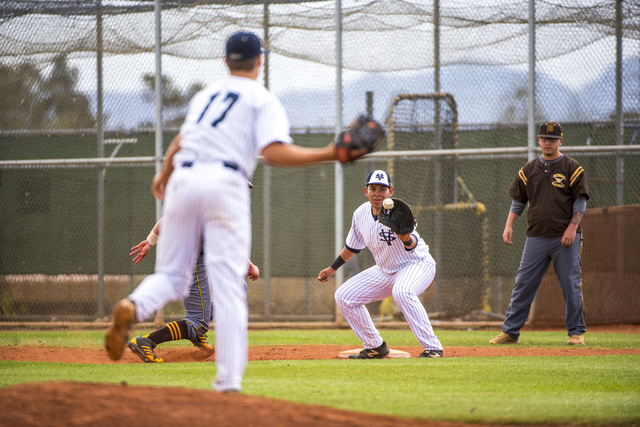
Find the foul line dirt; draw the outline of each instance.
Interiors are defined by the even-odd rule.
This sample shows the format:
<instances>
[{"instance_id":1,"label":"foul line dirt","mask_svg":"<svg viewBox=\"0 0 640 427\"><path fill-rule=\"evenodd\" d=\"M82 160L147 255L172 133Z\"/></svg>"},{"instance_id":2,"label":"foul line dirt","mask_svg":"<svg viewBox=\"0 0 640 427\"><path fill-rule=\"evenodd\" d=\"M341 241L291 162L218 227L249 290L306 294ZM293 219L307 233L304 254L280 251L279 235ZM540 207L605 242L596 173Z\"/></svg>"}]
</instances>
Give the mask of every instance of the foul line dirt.
<instances>
[{"instance_id":1,"label":"foul line dirt","mask_svg":"<svg viewBox=\"0 0 640 427\"><path fill-rule=\"evenodd\" d=\"M65 363L104 364L120 364L141 363L143 362L127 348L121 360L111 362L104 349L61 348L42 346L6 346L0 348L0 360L57 362ZM522 347L518 345L503 346L492 347L444 347L445 357L532 356L580 356L640 354L640 349L608 349L590 348L586 346L569 346L555 349ZM323 345L296 345L294 346L254 346L249 349L249 360L300 360L323 359L337 359L340 352L354 349L354 346ZM192 347L177 348L173 347L163 348L158 346L155 353L167 363L190 362L210 362L215 360L215 355ZM406 352L415 358L422 352L422 348L413 346L394 346L393 349Z\"/></svg>"}]
</instances>

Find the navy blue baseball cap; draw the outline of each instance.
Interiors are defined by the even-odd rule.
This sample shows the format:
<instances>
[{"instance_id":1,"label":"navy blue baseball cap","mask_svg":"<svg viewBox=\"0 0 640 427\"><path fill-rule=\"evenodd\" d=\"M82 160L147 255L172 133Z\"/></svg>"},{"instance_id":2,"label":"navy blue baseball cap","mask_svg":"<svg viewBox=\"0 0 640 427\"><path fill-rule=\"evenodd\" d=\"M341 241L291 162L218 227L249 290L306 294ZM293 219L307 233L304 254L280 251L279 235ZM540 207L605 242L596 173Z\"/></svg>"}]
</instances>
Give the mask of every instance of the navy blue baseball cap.
<instances>
[{"instance_id":1,"label":"navy blue baseball cap","mask_svg":"<svg viewBox=\"0 0 640 427\"><path fill-rule=\"evenodd\" d=\"M382 185L386 186L391 187L391 181L389 175L385 171L381 170L373 170L367 177L366 182L366 186L373 184Z\"/></svg>"},{"instance_id":2,"label":"navy blue baseball cap","mask_svg":"<svg viewBox=\"0 0 640 427\"><path fill-rule=\"evenodd\" d=\"M233 34L228 38L226 46L226 57L232 61L240 61L253 58L258 56L262 53L267 53L269 52L261 48L261 43L260 39L255 33L241 31Z\"/></svg>"}]
</instances>

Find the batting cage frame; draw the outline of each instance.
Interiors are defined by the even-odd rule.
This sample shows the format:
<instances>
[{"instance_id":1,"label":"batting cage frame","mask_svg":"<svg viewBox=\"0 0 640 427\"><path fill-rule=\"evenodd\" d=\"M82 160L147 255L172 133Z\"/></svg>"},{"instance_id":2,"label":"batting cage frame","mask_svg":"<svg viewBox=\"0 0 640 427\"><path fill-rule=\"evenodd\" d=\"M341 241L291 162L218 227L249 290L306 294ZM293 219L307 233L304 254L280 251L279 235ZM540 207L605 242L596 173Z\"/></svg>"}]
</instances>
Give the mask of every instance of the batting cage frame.
<instances>
[{"instance_id":1,"label":"batting cage frame","mask_svg":"<svg viewBox=\"0 0 640 427\"><path fill-rule=\"evenodd\" d=\"M452 94L439 92L423 94L400 94L394 97L388 110L385 123L389 133L387 148L392 151L402 144L400 134L407 132L422 136L420 143L411 143L412 148L424 149L431 148L436 150L447 149L456 149L458 145L458 113L457 104ZM418 215L422 212L434 213L434 232L433 241L428 242L437 265L441 264L443 258L442 249L442 233L444 216L463 211L475 212L481 219L482 238L480 251L482 255L481 259L483 296L482 301L472 313L484 315L479 320L488 320L489 316L500 318L499 314L492 313L488 303L489 282L488 221L485 205L477 202L461 176L458 175L457 160L455 156L434 158L433 176L434 186L434 196L430 205L426 206L422 203L410 204L414 212ZM437 275L434 281L435 293L435 310L430 317L446 317L443 307L443 283L441 275ZM447 204L444 200L448 198L443 194L447 185L443 180L443 162L449 160L452 170L449 175L453 182L453 194ZM393 307L392 302L388 299L381 304L380 315L381 321ZM387 169L393 180L395 173L395 158L390 158L387 162ZM463 202L458 201L458 189L461 196L467 199Z\"/></svg>"}]
</instances>

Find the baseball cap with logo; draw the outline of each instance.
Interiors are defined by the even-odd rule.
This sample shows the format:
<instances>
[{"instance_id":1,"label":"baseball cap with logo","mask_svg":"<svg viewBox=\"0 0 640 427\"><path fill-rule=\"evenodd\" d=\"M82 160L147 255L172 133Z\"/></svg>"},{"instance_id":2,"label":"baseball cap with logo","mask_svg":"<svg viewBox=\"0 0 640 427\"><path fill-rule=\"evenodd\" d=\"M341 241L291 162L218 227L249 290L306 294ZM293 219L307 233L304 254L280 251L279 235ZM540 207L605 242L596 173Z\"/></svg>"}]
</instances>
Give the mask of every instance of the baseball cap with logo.
<instances>
[{"instance_id":1,"label":"baseball cap with logo","mask_svg":"<svg viewBox=\"0 0 640 427\"><path fill-rule=\"evenodd\" d=\"M563 138L563 134L561 125L555 121L551 120L541 124L539 129L539 133L537 136L541 138L553 138L558 139Z\"/></svg>"},{"instance_id":2,"label":"baseball cap with logo","mask_svg":"<svg viewBox=\"0 0 640 427\"><path fill-rule=\"evenodd\" d=\"M367 177L366 182L366 186L373 184L379 185L383 185L391 187L391 181L389 175L385 171L381 170L373 170Z\"/></svg>"},{"instance_id":3,"label":"baseball cap with logo","mask_svg":"<svg viewBox=\"0 0 640 427\"><path fill-rule=\"evenodd\" d=\"M232 61L240 61L253 58L258 56L262 53L268 53L267 51L261 48L261 42L259 38L255 33L241 31L233 34L228 38L226 46L226 57Z\"/></svg>"}]
</instances>

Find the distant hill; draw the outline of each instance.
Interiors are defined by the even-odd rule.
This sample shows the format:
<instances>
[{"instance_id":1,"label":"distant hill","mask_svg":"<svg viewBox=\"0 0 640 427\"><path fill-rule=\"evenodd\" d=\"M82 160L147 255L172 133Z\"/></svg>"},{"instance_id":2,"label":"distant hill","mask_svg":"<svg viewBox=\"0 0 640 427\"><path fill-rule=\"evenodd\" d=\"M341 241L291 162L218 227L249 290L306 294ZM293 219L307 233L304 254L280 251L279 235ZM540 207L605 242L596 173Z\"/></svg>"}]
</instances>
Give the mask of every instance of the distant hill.
<instances>
[{"instance_id":1,"label":"distant hill","mask_svg":"<svg viewBox=\"0 0 640 427\"><path fill-rule=\"evenodd\" d=\"M441 72L441 91L452 94L458 107L459 123L475 124L500 122L504 111L510 103L519 104L523 114L522 118L526 121L527 96L518 103L515 99L516 91L520 88L527 89L527 77L525 73L497 67L452 66L444 68ZM370 74L344 86L343 103L343 120L345 124L358 114L366 111L366 91L374 91L374 116L380 120L384 120L393 97L403 93L421 94L434 92L433 71L429 70L421 73L399 77L388 74ZM293 127L304 127L311 117L318 117L320 107L324 106L328 109L321 118L322 124L331 127L335 121L334 110L334 92L318 91L308 92L297 90L283 94L280 98L287 109ZM539 101L543 106L550 105L550 113L566 110L575 96L570 90L552 80L542 77L538 83L551 88L561 101L557 103L551 102L543 97Z\"/></svg>"},{"instance_id":2,"label":"distant hill","mask_svg":"<svg viewBox=\"0 0 640 427\"><path fill-rule=\"evenodd\" d=\"M129 130L138 128L143 121L155 122L155 106L144 101L142 97L142 92L137 91L119 92L114 92L106 91L103 96L103 108L107 117L106 128L110 130ZM96 93L86 94L90 99L94 113L97 109Z\"/></svg>"},{"instance_id":3,"label":"distant hill","mask_svg":"<svg viewBox=\"0 0 640 427\"><path fill-rule=\"evenodd\" d=\"M500 67L459 65L442 68L441 73L441 91L452 94L457 104L460 124L484 124L501 122L506 108L511 105L516 105L524 123L527 117L527 98L516 99L517 90L528 88L528 77L526 72ZM536 83L538 108L542 115L560 121L606 120L615 109L615 67L610 67L599 79L577 92L543 74L538 74ZM394 96L404 93L430 93L434 92L433 69L397 77L387 73L372 73L362 78L344 85L343 102L343 120L345 124L352 118L366 110L366 91L374 91L374 117L383 121ZM335 98L333 91L303 91L297 90L282 94L280 98L287 109L293 127L305 127L314 116L317 123L331 128L335 120L334 110ZM625 93L640 94L639 81L640 72L637 59L623 63ZM640 96L626 96L625 110L640 111Z\"/></svg>"},{"instance_id":4,"label":"distant hill","mask_svg":"<svg viewBox=\"0 0 640 427\"><path fill-rule=\"evenodd\" d=\"M441 71L441 90L452 94L457 104L460 124L486 124L503 122L506 109L511 106L516 113L515 121L526 121L527 114L526 91L528 82L526 72L502 67L466 65L446 66ZM560 121L608 120L611 113L615 111L615 66L610 66L600 78L577 92L542 74L537 75L538 108L542 115ZM380 120L384 120L393 97L402 93L430 93L434 91L433 69L421 72L389 73L369 73L364 77L345 83L343 93L343 121L345 125L358 114L366 112L366 91L374 91L374 116ZM333 129L335 121L335 97L333 87L325 90L294 90L278 94L287 111L293 128L322 128ZM105 111L108 117L107 129L136 129L142 122L155 122L155 107L143 100L140 92L106 92L104 98ZM640 111L640 68L638 60L627 60L623 65L625 111ZM88 94L95 112L95 94Z\"/></svg>"},{"instance_id":5,"label":"distant hill","mask_svg":"<svg viewBox=\"0 0 640 427\"><path fill-rule=\"evenodd\" d=\"M608 120L610 115L615 112L615 67L610 67L605 72L597 81L590 84L583 89L579 94L579 100L584 110L587 117L592 117L596 120ZM634 111L640 115L640 58L636 59L623 62L623 93L632 94L632 96L628 96L623 99L623 105L624 111Z\"/></svg>"}]
</instances>

